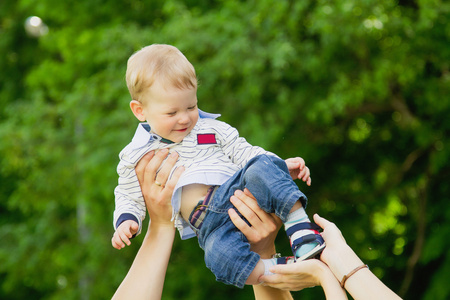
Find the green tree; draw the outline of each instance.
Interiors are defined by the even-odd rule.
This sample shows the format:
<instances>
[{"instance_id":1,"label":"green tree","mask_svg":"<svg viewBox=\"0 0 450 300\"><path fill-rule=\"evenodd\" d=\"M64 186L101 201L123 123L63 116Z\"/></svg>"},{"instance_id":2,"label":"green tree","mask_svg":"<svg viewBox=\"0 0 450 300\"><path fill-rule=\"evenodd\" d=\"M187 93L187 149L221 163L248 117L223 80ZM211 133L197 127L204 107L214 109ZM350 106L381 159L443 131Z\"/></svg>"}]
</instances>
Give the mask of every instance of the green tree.
<instances>
[{"instance_id":1,"label":"green tree","mask_svg":"<svg viewBox=\"0 0 450 300\"><path fill-rule=\"evenodd\" d=\"M170 43L180 48L194 65L200 79L199 102L202 109L223 114L221 119L237 127L248 140L284 157L303 156L312 171L313 187L300 186L310 198L308 213L318 212L338 224L349 243L378 276L394 290L406 298L425 299L447 299L450 293L446 279L450 273L449 241L445 238L450 229L449 178L449 72L450 52L448 46L450 4L438 0L398 1L324 1L133 1L53 1L4 0L0 4L0 66L3 71L0 75L0 164L0 236L4 242L0 247L0 299L101 299L110 297L126 273L142 239L137 238L131 247L118 252L109 245L112 232L113 190L117 181L115 171L118 151L129 142L137 123L128 108L129 97L124 81L127 57L141 47L153 43ZM199 299L252 298L251 287L241 290L215 282L212 274L204 267L202 255L195 240L181 241L175 243L164 291L163 299ZM22 23L31 15L39 15L49 27L49 33L37 39L26 36ZM315 299L324 295L319 288L294 293L294 298ZM282 231L276 245L283 254L290 253Z\"/></svg>"}]
</instances>

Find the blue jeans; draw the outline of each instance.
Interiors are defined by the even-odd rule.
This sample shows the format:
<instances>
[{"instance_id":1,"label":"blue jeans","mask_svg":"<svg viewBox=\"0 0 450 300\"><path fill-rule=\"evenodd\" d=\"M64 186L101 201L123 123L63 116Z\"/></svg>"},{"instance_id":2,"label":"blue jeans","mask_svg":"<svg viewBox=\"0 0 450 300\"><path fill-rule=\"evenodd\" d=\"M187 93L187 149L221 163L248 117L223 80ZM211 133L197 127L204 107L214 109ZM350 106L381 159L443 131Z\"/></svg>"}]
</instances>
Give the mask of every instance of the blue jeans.
<instances>
[{"instance_id":1,"label":"blue jeans","mask_svg":"<svg viewBox=\"0 0 450 300\"><path fill-rule=\"evenodd\" d=\"M229 199L237 189L242 190L246 188L254 195L262 209L269 213L275 213L284 222L293 205L300 199L304 208L308 199L299 189L291 177L285 162L277 157L266 155L260 155L250 160L247 165L217 189L207 209L203 224L199 230L192 226L198 237L200 247L204 250L206 266L215 274L217 281L243 288L247 279L260 259L259 255L249 250L250 246L246 238L234 225L228 215L228 209L234 208Z\"/></svg>"}]
</instances>

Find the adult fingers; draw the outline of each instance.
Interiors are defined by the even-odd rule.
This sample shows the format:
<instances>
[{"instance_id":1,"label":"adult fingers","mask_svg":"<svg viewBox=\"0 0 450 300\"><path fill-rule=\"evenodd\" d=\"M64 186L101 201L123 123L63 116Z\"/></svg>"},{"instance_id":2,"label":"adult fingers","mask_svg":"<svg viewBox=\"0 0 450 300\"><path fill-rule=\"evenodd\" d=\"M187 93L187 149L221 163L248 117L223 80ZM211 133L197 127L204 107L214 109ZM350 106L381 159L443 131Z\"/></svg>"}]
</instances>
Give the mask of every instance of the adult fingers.
<instances>
[{"instance_id":1,"label":"adult fingers","mask_svg":"<svg viewBox=\"0 0 450 300\"><path fill-rule=\"evenodd\" d=\"M324 218L320 217L317 213L313 215L314 220L317 225L318 225L323 229L328 225L332 223L330 222Z\"/></svg>"},{"instance_id":2,"label":"adult fingers","mask_svg":"<svg viewBox=\"0 0 450 300\"><path fill-rule=\"evenodd\" d=\"M301 279L293 280L288 277L290 276L280 275L267 275L265 276L260 278L260 280L265 280L262 285L283 290L295 291L299 291L304 289L306 288L310 288L319 285L317 282L309 280ZM272 282L273 279L268 279L276 276L280 276L280 279L277 279L277 282Z\"/></svg>"},{"instance_id":3,"label":"adult fingers","mask_svg":"<svg viewBox=\"0 0 450 300\"><path fill-rule=\"evenodd\" d=\"M333 223L321 217L317 214L314 214L313 218L316 223L317 224L321 227L323 228L323 232L321 234L328 246L334 243L342 243L342 242L346 243L343 235L339 228Z\"/></svg>"},{"instance_id":4,"label":"adult fingers","mask_svg":"<svg viewBox=\"0 0 450 300\"><path fill-rule=\"evenodd\" d=\"M300 266L298 265L304 262L305 261L299 261L299 262L287 264L273 265L275 266L270 267L270 271L273 273L281 275L287 275L296 274L300 271L302 267L301 264Z\"/></svg>"},{"instance_id":5,"label":"adult fingers","mask_svg":"<svg viewBox=\"0 0 450 300\"><path fill-rule=\"evenodd\" d=\"M233 203L246 220L250 223L252 231L252 237L246 236L255 243L257 243L260 241L273 235L273 240L276 235L283 222L274 214L270 214L261 209L258 204L255 198L248 189L244 189L244 192L237 190L235 193L235 198Z\"/></svg>"},{"instance_id":6,"label":"adult fingers","mask_svg":"<svg viewBox=\"0 0 450 300\"><path fill-rule=\"evenodd\" d=\"M148 163L145 168L144 176L146 183L151 184L155 183L155 179L157 174L157 170L159 169L163 162L166 158L168 154L168 149L162 149L157 152L154 155Z\"/></svg>"},{"instance_id":7,"label":"adult fingers","mask_svg":"<svg viewBox=\"0 0 450 300\"><path fill-rule=\"evenodd\" d=\"M285 282L284 281L283 276L279 275L264 275L259 278L259 279L263 286L268 286L279 289L287 289L287 286Z\"/></svg>"},{"instance_id":8,"label":"adult fingers","mask_svg":"<svg viewBox=\"0 0 450 300\"><path fill-rule=\"evenodd\" d=\"M270 258L275 252L275 248L274 241L278 231L282 223L280 219L274 215L267 213L259 207L257 201L249 191L245 188L244 192L240 191L236 191L235 195L230 199L242 215L250 224L245 223L239 216L235 215L231 212L230 217L235 217L234 222L235 224L247 238L251 246L251 250L259 254L264 258Z\"/></svg>"},{"instance_id":9,"label":"adult fingers","mask_svg":"<svg viewBox=\"0 0 450 300\"><path fill-rule=\"evenodd\" d=\"M262 222L270 227L269 230L271 231L276 229L272 227L272 224L275 224L276 228L280 228L283 223L279 217L278 217L273 213L270 214L261 209L258 204L256 199L246 187L244 190L244 195L242 195L242 199L241 199L258 217ZM241 191L237 191L239 195L239 193Z\"/></svg>"},{"instance_id":10,"label":"adult fingers","mask_svg":"<svg viewBox=\"0 0 450 300\"><path fill-rule=\"evenodd\" d=\"M146 167L151 159L152 159L155 153L153 152L155 151L151 151L147 153L146 153L137 164L135 168L135 171L139 182L142 187L142 183L144 180L144 174Z\"/></svg>"},{"instance_id":11,"label":"adult fingers","mask_svg":"<svg viewBox=\"0 0 450 300\"><path fill-rule=\"evenodd\" d=\"M180 166L176 168L176 169L173 173L171 178L166 183L166 188L168 188L170 192L172 192L176 185L181 175L185 170L184 166Z\"/></svg>"},{"instance_id":12,"label":"adult fingers","mask_svg":"<svg viewBox=\"0 0 450 300\"><path fill-rule=\"evenodd\" d=\"M318 271L323 263L317 260L307 260L285 265L276 265L271 267L270 271L276 275L260 278L266 281L263 283L272 283L276 284L278 288L285 288L291 290L300 290L304 288L319 285L320 281L318 275Z\"/></svg>"},{"instance_id":13,"label":"adult fingers","mask_svg":"<svg viewBox=\"0 0 450 300\"><path fill-rule=\"evenodd\" d=\"M251 235L253 235L253 231L251 227L242 219L234 209L229 209L228 212L229 215L231 220L236 227L249 239L250 238L251 240ZM232 202L234 201L232 200L231 200Z\"/></svg>"},{"instance_id":14,"label":"adult fingers","mask_svg":"<svg viewBox=\"0 0 450 300\"><path fill-rule=\"evenodd\" d=\"M295 291L299 291L305 288L316 286L317 284L308 280L293 278L288 275L279 275L265 275L260 277L260 281L262 282L262 285L283 290Z\"/></svg>"},{"instance_id":15,"label":"adult fingers","mask_svg":"<svg viewBox=\"0 0 450 300\"><path fill-rule=\"evenodd\" d=\"M170 174L177 161L178 157L178 153L176 152L172 152L167 158L167 159L163 164L160 169L155 178L155 180L163 186L167 184L167 181Z\"/></svg>"},{"instance_id":16,"label":"adult fingers","mask_svg":"<svg viewBox=\"0 0 450 300\"><path fill-rule=\"evenodd\" d=\"M261 210L254 199L253 199L239 190L236 190L234 196L230 200L237 209L249 222L253 226L260 226L261 222L262 222L260 217L258 214L258 210Z\"/></svg>"}]
</instances>

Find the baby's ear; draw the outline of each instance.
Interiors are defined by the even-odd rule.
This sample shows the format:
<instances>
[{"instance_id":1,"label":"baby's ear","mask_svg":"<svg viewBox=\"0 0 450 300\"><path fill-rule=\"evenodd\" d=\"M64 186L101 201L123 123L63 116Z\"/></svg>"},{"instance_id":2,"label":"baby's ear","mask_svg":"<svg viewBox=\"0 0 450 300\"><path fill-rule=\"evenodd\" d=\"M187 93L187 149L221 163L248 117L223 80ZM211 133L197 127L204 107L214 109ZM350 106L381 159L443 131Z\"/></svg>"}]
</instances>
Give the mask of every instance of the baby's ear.
<instances>
[{"instance_id":1,"label":"baby's ear","mask_svg":"<svg viewBox=\"0 0 450 300\"><path fill-rule=\"evenodd\" d=\"M132 100L131 102L130 100L130 107L133 113L139 121L143 122L146 121L145 114L144 116L144 111L142 103L136 100Z\"/></svg>"}]
</instances>

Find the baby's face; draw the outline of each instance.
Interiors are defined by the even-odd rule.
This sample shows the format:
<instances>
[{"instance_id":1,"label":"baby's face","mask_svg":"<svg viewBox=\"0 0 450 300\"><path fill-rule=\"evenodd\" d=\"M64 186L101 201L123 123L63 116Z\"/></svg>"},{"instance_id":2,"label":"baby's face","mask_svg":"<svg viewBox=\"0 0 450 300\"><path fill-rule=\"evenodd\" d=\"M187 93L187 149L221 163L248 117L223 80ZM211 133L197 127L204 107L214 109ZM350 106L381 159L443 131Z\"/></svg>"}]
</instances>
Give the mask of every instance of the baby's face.
<instances>
[{"instance_id":1,"label":"baby's face","mask_svg":"<svg viewBox=\"0 0 450 300\"><path fill-rule=\"evenodd\" d=\"M198 113L196 89L180 89L172 87L165 88L156 81L145 98L144 115L151 128L151 132L176 143L181 142L194 127L198 120Z\"/></svg>"}]
</instances>

